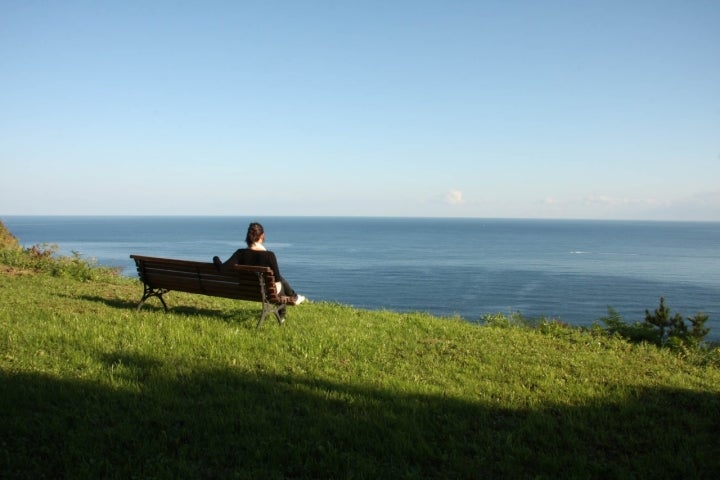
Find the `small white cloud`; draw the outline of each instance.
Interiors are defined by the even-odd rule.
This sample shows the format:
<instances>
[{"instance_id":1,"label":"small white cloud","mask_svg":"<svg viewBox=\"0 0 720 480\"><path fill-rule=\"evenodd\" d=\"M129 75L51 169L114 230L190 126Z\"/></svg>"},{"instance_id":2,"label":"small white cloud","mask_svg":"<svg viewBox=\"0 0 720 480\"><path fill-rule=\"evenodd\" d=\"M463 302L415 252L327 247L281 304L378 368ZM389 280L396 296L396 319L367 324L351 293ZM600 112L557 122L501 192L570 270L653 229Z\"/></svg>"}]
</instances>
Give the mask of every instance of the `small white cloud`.
<instances>
[{"instance_id":1,"label":"small white cloud","mask_svg":"<svg viewBox=\"0 0 720 480\"><path fill-rule=\"evenodd\" d=\"M458 190L452 190L445 195L445 203L452 205L459 205L465 203L465 201L463 198L463 192Z\"/></svg>"},{"instance_id":2,"label":"small white cloud","mask_svg":"<svg viewBox=\"0 0 720 480\"><path fill-rule=\"evenodd\" d=\"M612 197L604 195L591 195L583 198L583 203L587 206L606 206L615 207L625 205L629 203L628 199L624 198L620 198Z\"/></svg>"}]
</instances>

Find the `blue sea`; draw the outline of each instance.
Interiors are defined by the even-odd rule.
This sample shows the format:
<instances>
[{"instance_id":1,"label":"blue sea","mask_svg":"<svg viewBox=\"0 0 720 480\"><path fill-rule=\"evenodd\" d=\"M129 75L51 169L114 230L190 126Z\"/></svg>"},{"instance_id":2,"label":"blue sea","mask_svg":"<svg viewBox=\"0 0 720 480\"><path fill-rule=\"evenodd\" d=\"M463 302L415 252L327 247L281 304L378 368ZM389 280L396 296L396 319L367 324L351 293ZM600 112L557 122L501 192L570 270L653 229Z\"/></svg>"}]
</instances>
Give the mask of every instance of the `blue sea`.
<instances>
[{"instance_id":1,"label":"blue sea","mask_svg":"<svg viewBox=\"0 0 720 480\"><path fill-rule=\"evenodd\" d=\"M76 252L103 265L122 267L124 275L136 276L130 254L210 261L215 254L225 259L243 245L248 222L261 221L266 230L266 246L277 254L282 274L299 292L316 301L336 302L368 309L387 309L400 312L423 311L442 316L458 315L473 321L488 313L520 312L527 317L551 317L575 325L592 325L612 307L628 322L643 321L645 309L655 309L663 295L668 306L686 317L702 311L710 316L711 339L720 339L720 223L612 221L319 217L163 217L7 216L1 219L23 245L56 244L63 255Z\"/></svg>"}]
</instances>

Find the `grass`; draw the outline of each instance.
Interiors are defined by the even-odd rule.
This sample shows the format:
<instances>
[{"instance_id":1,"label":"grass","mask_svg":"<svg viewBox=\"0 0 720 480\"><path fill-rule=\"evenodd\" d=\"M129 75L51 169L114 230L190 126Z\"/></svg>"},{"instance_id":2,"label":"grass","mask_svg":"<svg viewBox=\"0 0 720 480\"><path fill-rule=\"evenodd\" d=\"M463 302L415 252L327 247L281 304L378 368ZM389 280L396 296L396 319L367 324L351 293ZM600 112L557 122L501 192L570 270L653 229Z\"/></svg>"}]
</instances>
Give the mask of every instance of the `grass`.
<instances>
[{"instance_id":1,"label":"grass","mask_svg":"<svg viewBox=\"0 0 720 480\"><path fill-rule=\"evenodd\" d=\"M259 304L170 292L168 313L151 300L140 314L134 310L143 289L138 281L107 275L85 280L15 269L0 269L0 478L557 478L717 478L720 474L720 368L700 365L674 353L646 345L632 345L618 338L566 328L532 329L510 326L484 326L422 314L359 310L331 303L311 303L291 308L285 326L267 320L258 331Z\"/></svg>"}]
</instances>

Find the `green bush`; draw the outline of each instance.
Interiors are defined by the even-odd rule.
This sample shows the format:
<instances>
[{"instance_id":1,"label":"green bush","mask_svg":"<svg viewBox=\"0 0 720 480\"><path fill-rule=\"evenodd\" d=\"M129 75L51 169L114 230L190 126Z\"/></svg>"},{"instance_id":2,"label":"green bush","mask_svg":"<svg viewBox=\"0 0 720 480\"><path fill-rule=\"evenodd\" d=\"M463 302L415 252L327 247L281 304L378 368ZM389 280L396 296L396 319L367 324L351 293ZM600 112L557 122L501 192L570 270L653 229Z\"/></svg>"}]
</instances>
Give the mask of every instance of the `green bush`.
<instances>
[{"instance_id":1,"label":"green bush","mask_svg":"<svg viewBox=\"0 0 720 480\"><path fill-rule=\"evenodd\" d=\"M84 259L80 253L73 251L71 256L57 256L58 246L54 245L43 244L21 249L0 249L0 264L17 269L48 273L54 276L72 278L85 281L96 280L109 276L119 276L120 268L98 266L93 259Z\"/></svg>"},{"instance_id":2,"label":"green bush","mask_svg":"<svg viewBox=\"0 0 720 480\"><path fill-rule=\"evenodd\" d=\"M0 223L0 251L5 250L20 250L20 245L17 239L6 227L1 221Z\"/></svg>"},{"instance_id":3,"label":"green bush","mask_svg":"<svg viewBox=\"0 0 720 480\"><path fill-rule=\"evenodd\" d=\"M525 317L521 312L513 312L507 315L498 312L498 313L485 314L480 317L479 323L484 326L500 328L519 328L532 329L544 334L555 336L564 336L576 331L583 330L580 328L576 328L555 318L542 317L536 318L531 318Z\"/></svg>"},{"instance_id":4,"label":"green bush","mask_svg":"<svg viewBox=\"0 0 720 480\"><path fill-rule=\"evenodd\" d=\"M671 310L665 304L665 299L661 296L659 307L652 313L646 309L644 322L626 323L612 307L608 307L608 316L600 319L606 326L605 330L612 334L616 334L633 342L638 343L645 342L675 350L691 349L702 345L709 331L705 324L709 318L707 314L699 313L686 319L679 313L671 314Z\"/></svg>"},{"instance_id":5,"label":"green bush","mask_svg":"<svg viewBox=\"0 0 720 480\"><path fill-rule=\"evenodd\" d=\"M479 323L486 326L503 328L518 327L529 327L530 325L528 320L519 312L513 312L508 315L499 312L497 313L491 313L482 315Z\"/></svg>"}]
</instances>

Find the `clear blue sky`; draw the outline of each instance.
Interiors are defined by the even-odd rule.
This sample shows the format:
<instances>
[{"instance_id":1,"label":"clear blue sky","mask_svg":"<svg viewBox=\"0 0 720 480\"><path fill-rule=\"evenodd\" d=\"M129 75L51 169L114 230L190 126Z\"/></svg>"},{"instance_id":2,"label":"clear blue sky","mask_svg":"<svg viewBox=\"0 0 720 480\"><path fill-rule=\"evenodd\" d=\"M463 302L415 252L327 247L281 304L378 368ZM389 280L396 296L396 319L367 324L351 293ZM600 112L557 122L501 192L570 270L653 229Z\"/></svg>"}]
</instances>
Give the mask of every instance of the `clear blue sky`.
<instances>
[{"instance_id":1,"label":"clear blue sky","mask_svg":"<svg viewBox=\"0 0 720 480\"><path fill-rule=\"evenodd\" d=\"M286 1L0 1L0 214L363 215L720 220L720 4L717 0L499 1L290 0Z\"/></svg>"}]
</instances>

